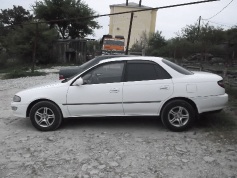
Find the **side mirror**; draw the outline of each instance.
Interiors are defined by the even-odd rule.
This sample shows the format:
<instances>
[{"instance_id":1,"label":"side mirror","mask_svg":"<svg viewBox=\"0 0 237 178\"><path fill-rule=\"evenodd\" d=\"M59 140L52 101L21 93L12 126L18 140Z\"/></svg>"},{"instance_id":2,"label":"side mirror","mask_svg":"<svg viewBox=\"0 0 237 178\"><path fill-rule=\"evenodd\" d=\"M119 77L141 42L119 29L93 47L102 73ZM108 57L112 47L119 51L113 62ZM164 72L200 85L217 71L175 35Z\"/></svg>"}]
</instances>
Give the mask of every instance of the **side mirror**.
<instances>
[{"instance_id":1,"label":"side mirror","mask_svg":"<svg viewBox=\"0 0 237 178\"><path fill-rule=\"evenodd\" d=\"M75 86L78 86L83 85L83 79L81 77L77 79L74 83Z\"/></svg>"}]
</instances>

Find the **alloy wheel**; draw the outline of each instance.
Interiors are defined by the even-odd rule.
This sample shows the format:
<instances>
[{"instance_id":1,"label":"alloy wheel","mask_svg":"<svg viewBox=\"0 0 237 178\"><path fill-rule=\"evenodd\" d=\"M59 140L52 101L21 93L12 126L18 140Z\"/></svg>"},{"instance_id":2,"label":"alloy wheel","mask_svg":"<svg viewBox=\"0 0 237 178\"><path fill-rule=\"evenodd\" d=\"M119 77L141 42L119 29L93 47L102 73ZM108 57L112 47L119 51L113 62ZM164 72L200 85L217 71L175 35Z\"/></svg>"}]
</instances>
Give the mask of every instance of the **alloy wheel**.
<instances>
[{"instance_id":1,"label":"alloy wheel","mask_svg":"<svg viewBox=\"0 0 237 178\"><path fill-rule=\"evenodd\" d=\"M180 127L186 125L189 120L189 113L186 108L179 106L175 106L177 107L173 107L169 112L168 115L168 119L170 123L171 124L176 127Z\"/></svg>"},{"instance_id":2,"label":"alloy wheel","mask_svg":"<svg viewBox=\"0 0 237 178\"><path fill-rule=\"evenodd\" d=\"M42 107L40 108L35 112L35 116L34 117L37 124L42 127L48 127L52 125L54 123L55 119L55 115L54 113L50 108L46 107Z\"/></svg>"}]
</instances>

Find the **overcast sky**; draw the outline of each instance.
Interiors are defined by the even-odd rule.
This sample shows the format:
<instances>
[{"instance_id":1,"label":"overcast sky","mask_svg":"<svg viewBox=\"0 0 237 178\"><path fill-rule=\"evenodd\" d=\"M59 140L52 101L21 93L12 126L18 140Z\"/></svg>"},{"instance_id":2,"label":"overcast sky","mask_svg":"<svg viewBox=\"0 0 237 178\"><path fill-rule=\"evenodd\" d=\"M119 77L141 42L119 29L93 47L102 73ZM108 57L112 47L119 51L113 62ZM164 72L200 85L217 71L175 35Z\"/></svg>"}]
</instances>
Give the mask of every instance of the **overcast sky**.
<instances>
[{"instance_id":1,"label":"overcast sky","mask_svg":"<svg viewBox=\"0 0 237 178\"><path fill-rule=\"evenodd\" d=\"M162 35L167 39L171 38L175 36L177 32L187 25L192 24L198 21L199 15L204 19L208 19L220 11L228 4L232 1L232 0L220 0L220 1L204 3L203 4L193 5L180 7L158 10L157 15L156 26L156 30L162 31ZM219 26L225 29L229 28L232 26L237 25L237 0L233 0L234 1L220 13L216 16L211 19L209 23L215 26ZM116 4L125 3L127 0L84 0L84 2L88 4L91 9L95 10L99 14L105 14L110 13L109 5ZM142 0L142 5L153 7L159 7L178 4L192 2L196 2L193 0ZM15 5L19 5L23 7L29 11L36 0L1 0L0 9L4 9L11 8ZM108 34L109 30L109 17L98 18L98 21L102 28L98 30L95 30L95 34L94 38L97 39L101 38L103 34ZM139 3L139 0L129 0L129 2ZM206 21L201 21L201 23L208 22ZM196 0L197 2L201 0Z\"/></svg>"}]
</instances>

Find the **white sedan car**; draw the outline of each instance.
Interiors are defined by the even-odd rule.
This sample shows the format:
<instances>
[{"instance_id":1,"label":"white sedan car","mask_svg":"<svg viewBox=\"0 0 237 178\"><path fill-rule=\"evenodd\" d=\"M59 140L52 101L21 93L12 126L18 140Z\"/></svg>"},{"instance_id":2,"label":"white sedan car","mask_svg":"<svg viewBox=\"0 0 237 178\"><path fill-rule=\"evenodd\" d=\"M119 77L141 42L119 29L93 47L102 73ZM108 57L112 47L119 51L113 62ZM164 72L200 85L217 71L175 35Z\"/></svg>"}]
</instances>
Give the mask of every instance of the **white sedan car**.
<instances>
[{"instance_id":1,"label":"white sedan car","mask_svg":"<svg viewBox=\"0 0 237 178\"><path fill-rule=\"evenodd\" d=\"M224 108L228 100L228 96L225 92L222 77L211 73L201 72L191 72L163 58L138 56L134 57L128 57L108 59L102 61L92 67L73 77L59 82L24 90L15 95L11 104L14 115L20 117L29 117L34 127L39 130L44 131L56 130L60 125L63 118L80 117L128 116L160 116L164 126L173 131L183 131L190 127L199 114L207 112L220 110Z\"/></svg>"}]
</instances>

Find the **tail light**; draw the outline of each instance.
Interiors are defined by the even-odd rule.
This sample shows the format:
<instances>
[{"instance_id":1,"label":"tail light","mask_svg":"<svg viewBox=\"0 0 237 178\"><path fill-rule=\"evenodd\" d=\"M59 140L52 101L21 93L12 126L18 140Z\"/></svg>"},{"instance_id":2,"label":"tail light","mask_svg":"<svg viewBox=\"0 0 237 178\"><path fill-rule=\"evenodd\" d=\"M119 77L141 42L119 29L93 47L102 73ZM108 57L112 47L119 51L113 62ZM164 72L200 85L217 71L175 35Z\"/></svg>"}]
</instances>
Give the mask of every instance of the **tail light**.
<instances>
[{"instance_id":1,"label":"tail light","mask_svg":"<svg viewBox=\"0 0 237 178\"><path fill-rule=\"evenodd\" d=\"M59 75L59 80L61 80L65 79L63 75Z\"/></svg>"},{"instance_id":2,"label":"tail light","mask_svg":"<svg viewBox=\"0 0 237 178\"><path fill-rule=\"evenodd\" d=\"M217 82L220 87L225 88L224 82L225 81L221 80Z\"/></svg>"}]
</instances>

